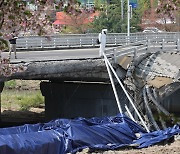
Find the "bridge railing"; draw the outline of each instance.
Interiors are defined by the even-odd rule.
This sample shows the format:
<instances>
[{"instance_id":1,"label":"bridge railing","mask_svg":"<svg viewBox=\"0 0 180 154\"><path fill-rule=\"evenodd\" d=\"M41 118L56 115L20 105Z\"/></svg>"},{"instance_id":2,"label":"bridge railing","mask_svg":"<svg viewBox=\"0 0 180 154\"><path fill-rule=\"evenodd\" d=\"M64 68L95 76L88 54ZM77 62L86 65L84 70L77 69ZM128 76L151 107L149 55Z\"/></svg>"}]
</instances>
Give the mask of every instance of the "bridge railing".
<instances>
[{"instance_id":1,"label":"bridge railing","mask_svg":"<svg viewBox=\"0 0 180 154\"><path fill-rule=\"evenodd\" d=\"M79 34L63 35L43 36L35 36L23 37L19 37L17 40L17 49L40 49L53 48L51 49L57 48L61 48L80 47L93 47L100 46L96 43L97 37L98 39L98 34L94 33L96 34ZM131 33L129 37L128 38L126 33L111 33L107 34L107 46L119 46L127 44L150 39L165 39L169 38L171 39L176 38L180 38L180 33L171 32L169 33Z\"/></svg>"},{"instance_id":2,"label":"bridge railing","mask_svg":"<svg viewBox=\"0 0 180 154\"><path fill-rule=\"evenodd\" d=\"M173 38L167 37L169 38L162 38L164 39L159 38L146 40L134 42L135 43L130 43L126 45L124 45L120 47L116 47L109 49L105 50L106 55L110 56L114 56L114 59L116 63L117 58L123 56L133 56L134 54L139 55L144 54L149 52L153 53L154 52L161 51L159 52L166 51L179 51L180 53L180 38Z\"/></svg>"}]
</instances>

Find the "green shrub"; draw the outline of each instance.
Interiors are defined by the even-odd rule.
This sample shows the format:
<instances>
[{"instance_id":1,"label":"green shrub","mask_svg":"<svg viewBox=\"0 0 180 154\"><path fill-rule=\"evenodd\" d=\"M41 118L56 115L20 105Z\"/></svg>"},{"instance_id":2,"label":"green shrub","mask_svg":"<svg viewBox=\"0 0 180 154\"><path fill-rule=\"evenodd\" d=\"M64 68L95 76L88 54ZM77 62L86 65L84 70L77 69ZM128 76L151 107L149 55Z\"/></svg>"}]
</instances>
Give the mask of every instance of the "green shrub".
<instances>
[{"instance_id":1,"label":"green shrub","mask_svg":"<svg viewBox=\"0 0 180 154\"><path fill-rule=\"evenodd\" d=\"M42 95L39 93L37 93L37 94L29 96L20 96L22 97L18 96L17 98L19 101L20 109L23 110L28 110L32 107L40 107L43 103L44 105L44 100Z\"/></svg>"}]
</instances>

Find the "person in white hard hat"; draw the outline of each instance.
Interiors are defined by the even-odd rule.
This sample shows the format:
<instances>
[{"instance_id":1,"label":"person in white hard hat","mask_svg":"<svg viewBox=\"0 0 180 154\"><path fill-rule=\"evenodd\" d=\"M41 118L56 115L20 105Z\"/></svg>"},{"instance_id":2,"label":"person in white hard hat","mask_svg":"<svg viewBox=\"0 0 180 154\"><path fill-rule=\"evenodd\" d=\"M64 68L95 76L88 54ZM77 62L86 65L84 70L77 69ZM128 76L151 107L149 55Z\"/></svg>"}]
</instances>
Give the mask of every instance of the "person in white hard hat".
<instances>
[{"instance_id":1,"label":"person in white hard hat","mask_svg":"<svg viewBox=\"0 0 180 154\"><path fill-rule=\"evenodd\" d=\"M106 39L107 29L102 29L102 31L103 32L99 33L99 39L98 37L100 45L99 55L100 57L103 56L103 53L105 49L106 43Z\"/></svg>"}]
</instances>

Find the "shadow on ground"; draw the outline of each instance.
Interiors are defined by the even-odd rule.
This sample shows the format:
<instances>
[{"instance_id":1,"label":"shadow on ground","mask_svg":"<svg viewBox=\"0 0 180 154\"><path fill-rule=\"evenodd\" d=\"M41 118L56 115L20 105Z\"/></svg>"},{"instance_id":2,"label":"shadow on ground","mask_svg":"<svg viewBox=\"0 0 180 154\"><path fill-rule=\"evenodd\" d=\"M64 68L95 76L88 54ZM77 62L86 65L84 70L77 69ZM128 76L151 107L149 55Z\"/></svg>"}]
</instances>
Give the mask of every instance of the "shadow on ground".
<instances>
[{"instance_id":1,"label":"shadow on ground","mask_svg":"<svg viewBox=\"0 0 180 154\"><path fill-rule=\"evenodd\" d=\"M5 127L20 126L18 125L29 124L33 124L38 123L45 122L45 113L44 111L37 113L38 112L28 111L15 111L9 110L5 110L1 113L1 117L0 126L1 128Z\"/></svg>"}]
</instances>

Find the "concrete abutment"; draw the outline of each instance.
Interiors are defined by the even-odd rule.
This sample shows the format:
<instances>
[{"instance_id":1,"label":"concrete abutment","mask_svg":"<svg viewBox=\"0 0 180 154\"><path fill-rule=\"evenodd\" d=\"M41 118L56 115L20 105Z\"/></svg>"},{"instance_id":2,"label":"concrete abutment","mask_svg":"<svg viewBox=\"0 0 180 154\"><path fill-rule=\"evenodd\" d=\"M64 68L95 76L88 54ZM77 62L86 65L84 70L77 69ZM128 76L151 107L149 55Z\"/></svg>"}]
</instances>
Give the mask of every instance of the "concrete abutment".
<instances>
[{"instance_id":1,"label":"concrete abutment","mask_svg":"<svg viewBox=\"0 0 180 154\"><path fill-rule=\"evenodd\" d=\"M99 83L71 82L56 82L50 81L52 82L41 82L40 87L42 94L45 98L45 114L46 120L51 120L57 118L72 118L83 117L88 118L96 116L96 117L111 116L115 115L119 113L118 109L112 89L111 84L107 83ZM119 97L120 95L120 102L123 103L122 106L124 106L124 104L127 100L123 92L120 87L117 86Z\"/></svg>"}]
</instances>

